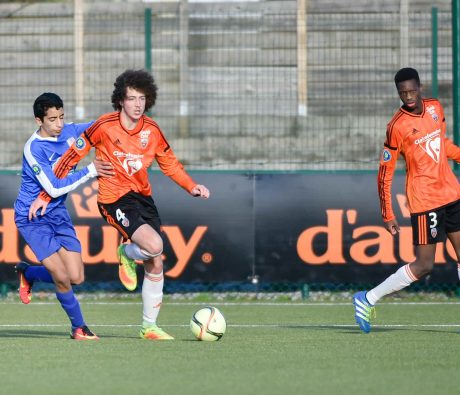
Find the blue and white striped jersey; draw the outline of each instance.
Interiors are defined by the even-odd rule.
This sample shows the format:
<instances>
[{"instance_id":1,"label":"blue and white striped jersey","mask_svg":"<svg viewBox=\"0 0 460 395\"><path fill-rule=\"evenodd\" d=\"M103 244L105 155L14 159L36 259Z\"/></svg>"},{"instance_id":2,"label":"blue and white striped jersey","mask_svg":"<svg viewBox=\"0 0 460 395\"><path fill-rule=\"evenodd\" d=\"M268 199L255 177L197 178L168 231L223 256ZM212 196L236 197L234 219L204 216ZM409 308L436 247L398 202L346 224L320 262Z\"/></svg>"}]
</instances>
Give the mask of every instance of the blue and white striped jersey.
<instances>
[{"instance_id":1,"label":"blue and white striped jersey","mask_svg":"<svg viewBox=\"0 0 460 395\"><path fill-rule=\"evenodd\" d=\"M57 178L53 171L54 166L60 158L72 144L93 122L79 124L65 124L59 136L55 137L41 137L37 130L29 139L25 145L23 155L22 178L18 196L14 205L16 216L28 216L30 206L39 194L41 190L45 190L53 199L48 203L47 212L49 212L59 205L63 205L68 192L70 192L89 179L97 175L95 167L93 163L78 171L74 171L62 179Z\"/></svg>"}]
</instances>

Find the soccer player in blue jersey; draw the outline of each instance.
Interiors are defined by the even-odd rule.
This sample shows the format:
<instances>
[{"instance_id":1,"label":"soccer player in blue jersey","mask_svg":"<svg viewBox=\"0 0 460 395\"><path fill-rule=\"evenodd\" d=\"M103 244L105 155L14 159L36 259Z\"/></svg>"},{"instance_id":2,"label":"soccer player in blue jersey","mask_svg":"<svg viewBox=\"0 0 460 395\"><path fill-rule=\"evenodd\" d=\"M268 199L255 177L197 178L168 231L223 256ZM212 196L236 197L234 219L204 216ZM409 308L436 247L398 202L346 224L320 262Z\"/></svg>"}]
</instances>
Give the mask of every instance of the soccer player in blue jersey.
<instances>
[{"instance_id":1,"label":"soccer player in blue jersey","mask_svg":"<svg viewBox=\"0 0 460 395\"><path fill-rule=\"evenodd\" d=\"M112 173L110 164L96 159L88 166L78 171L74 171L63 179L57 179L52 169L61 156L72 144L92 123L74 124L65 124L63 103L59 96L53 93L44 93L35 100L33 107L35 119L39 127L25 144L23 155L22 180L17 199L14 204L16 225L23 238L43 265L32 265L22 262L16 266L20 282L19 291L21 301L27 305L31 299L31 289L34 282L42 281L55 284L57 298L71 321L71 338L78 340L97 340L97 336L89 330L83 318L79 303L72 289L72 284L81 284L84 279L84 268L81 256L81 246L65 204L66 194L91 178L97 176L111 177ZM53 199L48 203L46 216L37 215L32 216L30 206L43 188Z\"/></svg>"}]
</instances>

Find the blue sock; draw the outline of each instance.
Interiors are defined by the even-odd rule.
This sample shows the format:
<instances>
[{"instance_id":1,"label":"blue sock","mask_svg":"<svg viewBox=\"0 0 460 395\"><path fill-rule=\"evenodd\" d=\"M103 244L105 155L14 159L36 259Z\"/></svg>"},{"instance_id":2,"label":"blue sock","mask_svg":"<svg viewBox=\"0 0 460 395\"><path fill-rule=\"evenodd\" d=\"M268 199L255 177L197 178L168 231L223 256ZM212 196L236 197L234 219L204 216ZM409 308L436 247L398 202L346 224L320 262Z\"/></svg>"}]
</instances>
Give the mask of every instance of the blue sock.
<instances>
[{"instance_id":1,"label":"blue sock","mask_svg":"<svg viewBox=\"0 0 460 395\"><path fill-rule=\"evenodd\" d=\"M39 282L52 283L54 282L52 277L48 270L47 270L45 266L34 266L30 265L25 271L24 274L27 281L32 283L35 282Z\"/></svg>"},{"instance_id":2,"label":"blue sock","mask_svg":"<svg viewBox=\"0 0 460 395\"><path fill-rule=\"evenodd\" d=\"M72 329L83 326L85 324L80 307L79 303L73 292L72 288L71 290L65 293L56 292L57 299L60 301L61 305L67 314L71 322Z\"/></svg>"}]
</instances>

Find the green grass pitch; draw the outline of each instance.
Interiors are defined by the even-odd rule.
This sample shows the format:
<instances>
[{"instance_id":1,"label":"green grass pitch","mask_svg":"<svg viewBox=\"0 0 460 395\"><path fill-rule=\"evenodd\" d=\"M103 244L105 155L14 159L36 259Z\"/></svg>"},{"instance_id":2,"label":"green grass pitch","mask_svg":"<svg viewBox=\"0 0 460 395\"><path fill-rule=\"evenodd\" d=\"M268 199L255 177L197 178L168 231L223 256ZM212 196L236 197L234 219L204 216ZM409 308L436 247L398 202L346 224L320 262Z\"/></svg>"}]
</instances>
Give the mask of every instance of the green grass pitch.
<instances>
[{"instance_id":1,"label":"green grass pitch","mask_svg":"<svg viewBox=\"0 0 460 395\"><path fill-rule=\"evenodd\" d=\"M200 342L195 340L188 327L192 312L204 305L200 303L165 301L158 324L175 337L174 341L152 342L138 338L141 309L140 299L124 302L112 300L82 301L82 307L89 327L102 338L96 342L76 342L69 338L67 320L56 301L44 302L34 301L28 306L6 300L0 306L0 394L64 395L83 394L131 395L142 394L415 394L459 394L460 328L460 303L383 303L378 306L374 330L368 335L361 333L354 324L352 301L337 303L260 303L254 302L212 303L225 314L228 325L227 332L220 342Z\"/></svg>"}]
</instances>

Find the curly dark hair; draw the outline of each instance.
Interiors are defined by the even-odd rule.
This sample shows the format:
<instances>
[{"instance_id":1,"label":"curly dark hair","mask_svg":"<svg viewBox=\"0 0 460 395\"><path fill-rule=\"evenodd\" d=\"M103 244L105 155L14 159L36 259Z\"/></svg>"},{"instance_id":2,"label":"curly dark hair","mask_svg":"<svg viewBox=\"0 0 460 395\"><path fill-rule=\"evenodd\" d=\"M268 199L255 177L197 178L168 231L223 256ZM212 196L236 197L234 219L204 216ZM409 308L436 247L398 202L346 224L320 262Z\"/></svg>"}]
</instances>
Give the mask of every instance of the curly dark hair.
<instances>
[{"instance_id":1,"label":"curly dark hair","mask_svg":"<svg viewBox=\"0 0 460 395\"><path fill-rule=\"evenodd\" d=\"M146 97L146 102L145 111L147 111L154 106L157 96L158 87L155 83L153 76L145 70L127 70L116 78L114 85L115 88L112 94L112 98L111 99L113 108L118 111L122 110L120 103L125 99L126 91L128 87L144 93Z\"/></svg>"}]
</instances>

